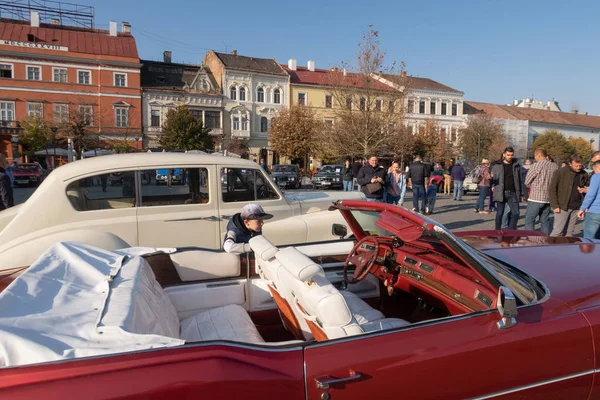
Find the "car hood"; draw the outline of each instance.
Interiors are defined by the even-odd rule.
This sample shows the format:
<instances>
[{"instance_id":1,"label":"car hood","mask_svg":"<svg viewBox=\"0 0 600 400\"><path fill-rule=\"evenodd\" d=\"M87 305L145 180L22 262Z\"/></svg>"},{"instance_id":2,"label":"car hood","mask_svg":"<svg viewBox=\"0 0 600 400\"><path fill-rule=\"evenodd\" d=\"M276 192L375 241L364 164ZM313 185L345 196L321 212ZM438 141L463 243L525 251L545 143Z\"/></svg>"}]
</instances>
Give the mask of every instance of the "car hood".
<instances>
[{"instance_id":1,"label":"car hood","mask_svg":"<svg viewBox=\"0 0 600 400\"><path fill-rule=\"evenodd\" d=\"M580 311L592 307L600 306L600 271L599 267L600 253L600 241L589 241L585 243L581 241L567 244L555 245L531 245L520 247L507 247L483 250L483 252L506 263L517 267L527 272L542 282L549 288L551 296L563 301L576 310Z\"/></svg>"},{"instance_id":2,"label":"car hood","mask_svg":"<svg viewBox=\"0 0 600 400\"><path fill-rule=\"evenodd\" d=\"M285 193L285 196L289 203L299 202L303 214L327 210L336 200L364 200L366 196L361 192L350 192L328 191L316 191L312 192L303 192Z\"/></svg>"},{"instance_id":3,"label":"car hood","mask_svg":"<svg viewBox=\"0 0 600 400\"><path fill-rule=\"evenodd\" d=\"M13 176L22 176L39 175L39 172L34 170L13 170Z\"/></svg>"}]
</instances>

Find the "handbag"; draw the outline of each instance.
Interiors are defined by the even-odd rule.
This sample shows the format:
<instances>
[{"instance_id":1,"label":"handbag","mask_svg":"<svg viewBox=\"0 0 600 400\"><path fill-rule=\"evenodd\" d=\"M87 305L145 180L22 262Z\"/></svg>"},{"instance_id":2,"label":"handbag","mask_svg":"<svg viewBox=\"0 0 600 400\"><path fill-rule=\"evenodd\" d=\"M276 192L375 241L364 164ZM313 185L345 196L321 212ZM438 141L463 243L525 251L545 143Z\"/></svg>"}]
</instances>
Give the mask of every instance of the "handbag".
<instances>
[{"instance_id":1,"label":"handbag","mask_svg":"<svg viewBox=\"0 0 600 400\"><path fill-rule=\"evenodd\" d=\"M381 183L377 182L373 183L369 183L366 185L367 191L370 193L368 194L373 194L383 189L383 187Z\"/></svg>"}]
</instances>

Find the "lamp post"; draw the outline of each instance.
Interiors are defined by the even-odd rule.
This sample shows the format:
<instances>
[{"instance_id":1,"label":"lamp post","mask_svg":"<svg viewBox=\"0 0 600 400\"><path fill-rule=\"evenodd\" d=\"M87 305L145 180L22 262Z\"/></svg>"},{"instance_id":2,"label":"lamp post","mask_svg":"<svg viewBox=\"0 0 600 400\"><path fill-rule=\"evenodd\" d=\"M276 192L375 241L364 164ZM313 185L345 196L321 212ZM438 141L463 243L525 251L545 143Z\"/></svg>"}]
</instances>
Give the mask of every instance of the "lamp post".
<instances>
[{"instance_id":1,"label":"lamp post","mask_svg":"<svg viewBox=\"0 0 600 400\"><path fill-rule=\"evenodd\" d=\"M51 130L53 134L52 142L53 146L53 154L52 167L53 171L55 169L56 155L56 137L57 127L52 127Z\"/></svg>"}]
</instances>

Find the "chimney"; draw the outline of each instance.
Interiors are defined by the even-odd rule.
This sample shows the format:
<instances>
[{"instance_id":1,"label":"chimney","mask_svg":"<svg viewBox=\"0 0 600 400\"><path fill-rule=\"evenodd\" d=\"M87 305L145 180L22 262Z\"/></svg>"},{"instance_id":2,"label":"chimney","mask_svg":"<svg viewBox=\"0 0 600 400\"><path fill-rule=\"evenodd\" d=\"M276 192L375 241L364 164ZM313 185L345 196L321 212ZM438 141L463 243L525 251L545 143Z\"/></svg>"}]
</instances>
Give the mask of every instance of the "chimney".
<instances>
[{"instance_id":1,"label":"chimney","mask_svg":"<svg viewBox=\"0 0 600 400\"><path fill-rule=\"evenodd\" d=\"M52 18L51 20L51 24L54 25L58 25L60 24L60 20L57 18Z\"/></svg>"},{"instance_id":2,"label":"chimney","mask_svg":"<svg viewBox=\"0 0 600 400\"><path fill-rule=\"evenodd\" d=\"M519 105L519 101L518 99L514 99L513 104L514 106L518 106Z\"/></svg>"},{"instance_id":3,"label":"chimney","mask_svg":"<svg viewBox=\"0 0 600 400\"><path fill-rule=\"evenodd\" d=\"M309 60L307 64L308 70L314 72L315 70L315 61L311 60Z\"/></svg>"},{"instance_id":4,"label":"chimney","mask_svg":"<svg viewBox=\"0 0 600 400\"><path fill-rule=\"evenodd\" d=\"M573 115L574 114L578 114L578 110L577 109L573 109L575 110L572 110Z\"/></svg>"},{"instance_id":5,"label":"chimney","mask_svg":"<svg viewBox=\"0 0 600 400\"><path fill-rule=\"evenodd\" d=\"M230 53L233 55L237 56L238 54L237 55L237 50L234 50Z\"/></svg>"},{"instance_id":6,"label":"chimney","mask_svg":"<svg viewBox=\"0 0 600 400\"><path fill-rule=\"evenodd\" d=\"M583 112L582 115L588 115L588 112Z\"/></svg>"},{"instance_id":7,"label":"chimney","mask_svg":"<svg viewBox=\"0 0 600 400\"><path fill-rule=\"evenodd\" d=\"M39 27L40 25L40 18L39 13L35 11L31 11L30 14L31 27Z\"/></svg>"},{"instance_id":8,"label":"chimney","mask_svg":"<svg viewBox=\"0 0 600 400\"><path fill-rule=\"evenodd\" d=\"M289 59L288 62L288 68L291 70L296 71L297 68L296 63L296 59Z\"/></svg>"},{"instance_id":9,"label":"chimney","mask_svg":"<svg viewBox=\"0 0 600 400\"><path fill-rule=\"evenodd\" d=\"M172 63L172 52L170 51L164 51L163 54L163 61L166 63Z\"/></svg>"},{"instance_id":10,"label":"chimney","mask_svg":"<svg viewBox=\"0 0 600 400\"><path fill-rule=\"evenodd\" d=\"M347 76L347 71L344 67L343 72L343 76Z\"/></svg>"},{"instance_id":11,"label":"chimney","mask_svg":"<svg viewBox=\"0 0 600 400\"><path fill-rule=\"evenodd\" d=\"M406 71L401 71L400 77L401 76L403 78L405 78L407 75Z\"/></svg>"},{"instance_id":12,"label":"chimney","mask_svg":"<svg viewBox=\"0 0 600 400\"><path fill-rule=\"evenodd\" d=\"M332 70L330 71L334 72L338 72L339 71L338 67L334 67L330 69Z\"/></svg>"},{"instance_id":13,"label":"chimney","mask_svg":"<svg viewBox=\"0 0 600 400\"><path fill-rule=\"evenodd\" d=\"M131 33L131 24L129 22L123 21L122 22L122 32L125 33Z\"/></svg>"},{"instance_id":14,"label":"chimney","mask_svg":"<svg viewBox=\"0 0 600 400\"><path fill-rule=\"evenodd\" d=\"M110 21L109 26L109 35L112 36L117 36L117 26L116 21Z\"/></svg>"}]
</instances>

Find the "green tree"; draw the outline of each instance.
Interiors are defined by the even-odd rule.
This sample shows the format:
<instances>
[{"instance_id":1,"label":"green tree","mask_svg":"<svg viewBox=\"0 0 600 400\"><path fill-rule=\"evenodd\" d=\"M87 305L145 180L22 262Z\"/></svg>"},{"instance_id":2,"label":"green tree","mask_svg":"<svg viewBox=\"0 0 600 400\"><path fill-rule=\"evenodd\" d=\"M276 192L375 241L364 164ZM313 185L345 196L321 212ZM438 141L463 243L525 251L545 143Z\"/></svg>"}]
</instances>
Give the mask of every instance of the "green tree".
<instances>
[{"instance_id":1,"label":"green tree","mask_svg":"<svg viewBox=\"0 0 600 400\"><path fill-rule=\"evenodd\" d=\"M26 147L25 154L30 156L37 151L45 149L50 143L52 139L52 133L50 128L43 120L43 119L37 116L30 116L19 123L23 131L19 141Z\"/></svg>"},{"instance_id":2,"label":"green tree","mask_svg":"<svg viewBox=\"0 0 600 400\"><path fill-rule=\"evenodd\" d=\"M544 148L551 157L558 163L568 160L569 156L575 152L574 146L569 142L561 132L555 129L549 129L535 139L533 143L532 150L534 151L538 148Z\"/></svg>"},{"instance_id":3,"label":"green tree","mask_svg":"<svg viewBox=\"0 0 600 400\"><path fill-rule=\"evenodd\" d=\"M292 105L290 108L281 110L273 119L269 131L269 139L272 149L276 151L281 155L290 158L303 158L310 154L317 154L321 149L319 145L322 131L323 131L323 124L315 115L311 108L301 105Z\"/></svg>"},{"instance_id":4,"label":"green tree","mask_svg":"<svg viewBox=\"0 0 600 400\"><path fill-rule=\"evenodd\" d=\"M196 118L186 106L180 106L175 109L172 109L167 112L166 119L162 129L162 134L159 141L160 145L166 149L197 150L205 150L213 148L213 141L209 134L210 129L204 127L202 122Z\"/></svg>"},{"instance_id":5,"label":"green tree","mask_svg":"<svg viewBox=\"0 0 600 400\"><path fill-rule=\"evenodd\" d=\"M579 137L569 137L568 140L573 148L573 152L580 154L583 159L584 163L590 162L592 155L594 151L594 148L591 143L583 138Z\"/></svg>"},{"instance_id":6,"label":"green tree","mask_svg":"<svg viewBox=\"0 0 600 400\"><path fill-rule=\"evenodd\" d=\"M459 139L459 147L468 163L478 164L481 160L477 160L479 148L479 158L496 159L500 154L496 154L497 146L492 146L500 143L507 142L505 133L501 124L489 116L485 115L477 115L468 119L466 126L460 130Z\"/></svg>"}]
</instances>

